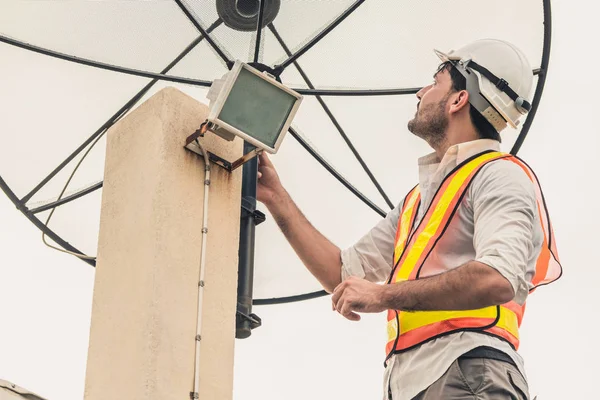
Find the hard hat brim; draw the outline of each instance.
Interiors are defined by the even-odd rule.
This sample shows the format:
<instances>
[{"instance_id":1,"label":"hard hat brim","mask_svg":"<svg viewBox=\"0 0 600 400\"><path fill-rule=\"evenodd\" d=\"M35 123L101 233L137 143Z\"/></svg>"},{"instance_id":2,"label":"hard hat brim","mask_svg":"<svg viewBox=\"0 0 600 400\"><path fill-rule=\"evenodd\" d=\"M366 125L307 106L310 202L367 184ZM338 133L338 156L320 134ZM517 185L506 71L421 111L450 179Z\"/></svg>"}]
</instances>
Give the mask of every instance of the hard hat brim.
<instances>
[{"instance_id":1,"label":"hard hat brim","mask_svg":"<svg viewBox=\"0 0 600 400\"><path fill-rule=\"evenodd\" d=\"M447 53L445 53L436 49L433 49L434 52L442 62L457 61L461 59L459 56L454 56L452 55L453 51L451 51Z\"/></svg>"}]
</instances>

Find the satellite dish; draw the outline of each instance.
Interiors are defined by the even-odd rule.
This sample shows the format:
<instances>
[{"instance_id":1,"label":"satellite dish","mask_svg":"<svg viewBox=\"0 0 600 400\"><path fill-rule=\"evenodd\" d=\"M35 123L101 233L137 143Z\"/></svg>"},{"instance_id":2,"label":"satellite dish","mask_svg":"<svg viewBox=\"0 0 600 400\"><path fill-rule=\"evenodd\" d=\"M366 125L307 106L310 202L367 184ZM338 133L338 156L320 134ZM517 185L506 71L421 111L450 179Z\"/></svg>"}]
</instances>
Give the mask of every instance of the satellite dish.
<instances>
[{"instance_id":1,"label":"satellite dish","mask_svg":"<svg viewBox=\"0 0 600 400\"><path fill-rule=\"evenodd\" d=\"M425 144L409 134L404 126L416 110L415 92L430 81L438 61L432 48L451 49L480 38L498 38L515 44L527 54L536 76L531 110L520 130L503 132L503 150L516 153L526 139L540 103L549 65L551 29L550 1L508 0L481 5L478 1L339 0L335 1L235 0L152 2L29 2L6 0L0 6L0 54L3 61L3 85L1 103L0 187L13 203L43 233L49 244L80 256L90 267L95 265L104 159L104 136L107 130L160 88L173 85L204 103L212 82L227 73L237 58L275 77L305 98L274 161L287 189L313 224L340 247L349 246L394 207L417 179L416 157L429 151ZM257 229L254 289L255 304L272 304L303 300L323 295L318 283L303 267L270 217Z\"/></svg>"},{"instance_id":2,"label":"satellite dish","mask_svg":"<svg viewBox=\"0 0 600 400\"><path fill-rule=\"evenodd\" d=\"M1 379L0 380L0 400L45 400L45 399L11 382Z\"/></svg>"}]
</instances>

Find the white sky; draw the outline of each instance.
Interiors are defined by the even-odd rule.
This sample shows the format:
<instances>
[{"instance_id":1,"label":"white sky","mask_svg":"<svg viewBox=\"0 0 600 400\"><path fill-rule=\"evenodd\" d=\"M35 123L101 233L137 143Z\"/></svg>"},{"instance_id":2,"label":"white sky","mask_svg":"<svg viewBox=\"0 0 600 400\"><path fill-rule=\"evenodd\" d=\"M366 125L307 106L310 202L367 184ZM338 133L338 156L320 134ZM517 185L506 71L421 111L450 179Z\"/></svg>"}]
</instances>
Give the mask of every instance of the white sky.
<instances>
[{"instance_id":1,"label":"white sky","mask_svg":"<svg viewBox=\"0 0 600 400\"><path fill-rule=\"evenodd\" d=\"M532 129L520 155L534 167L543 185L553 220L565 274L559 282L540 290L530 297L522 329L521 353L525 360L532 394L537 394L539 400L597 397L596 383L600 353L594 321L599 305L595 290L600 274L593 250L597 244L600 217L597 212L599 127L596 118L600 104L597 95L600 79L596 68L600 60L596 48L596 38L600 36L597 18L600 7L593 2L556 0L553 5L553 43L550 73L540 108ZM4 196L0 196L0 309L2 317L0 333L0 378L11 381L51 400L81 400L84 385L94 270L80 261L45 248L41 241L41 234ZM368 316L359 323L349 322L331 311L329 298L294 304L254 308L265 324L248 339L236 343L235 400L260 400L316 398L372 399L380 397L385 324L385 315ZM29 56L12 59L18 53L0 44L0 113L18 99L28 98L34 104L44 93L32 91L16 96L13 76L18 69L35 71ZM30 117L24 124L21 119L22 137L27 138L27 132L40 133L45 120ZM13 160L5 146L0 163L2 176ZM4 146L17 143L5 125L1 132ZM282 164L284 183L293 186L291 167ZM399 121L392 135L409 135L403 129L405 121ZM21 146L28 144L31 152L48 150L21 139ZM315 223L331 230L333 224L317 219ZM314 191L336 190L317 184ZM420 153L414 152L405 163L412 163ZM341 216L354 210L341 205ZM282 240L269 227L273 240ZM41 168L31 159L31 170ZM0 114L1 119L11 120L9 114ZM300 188L290 188L301 197ZM0 16L0 33L4 26ZM85 101L94 100L91 93Z\"/></svg>"}]
</instances>

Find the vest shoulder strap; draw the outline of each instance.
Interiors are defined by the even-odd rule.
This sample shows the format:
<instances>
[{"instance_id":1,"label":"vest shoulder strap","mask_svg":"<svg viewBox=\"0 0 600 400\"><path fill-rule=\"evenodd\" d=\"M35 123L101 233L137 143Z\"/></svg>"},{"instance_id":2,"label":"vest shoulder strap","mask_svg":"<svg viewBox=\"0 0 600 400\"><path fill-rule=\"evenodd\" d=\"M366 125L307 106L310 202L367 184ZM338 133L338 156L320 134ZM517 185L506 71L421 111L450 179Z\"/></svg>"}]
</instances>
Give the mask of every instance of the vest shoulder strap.
<instances>
[{"instance_id":1,"label":"vest shoulder strap","mask_svg":"<svg viewBox=\"0 0 600 400\"><path fill-rule=\"evenodd\" d=\"M461 163L446 176L440 185L423 217L414 230L408 235L406 244L399 246L402 251L394 254L395 268L390 283L410 279L416 279L422 265L439 239L445 231L472 180L485 164L503 158L510 157L509 154L492 151L486 151L470 158ZM410 220L401 215L399 222L399 230L403 230L403 219ZM400 239L404 236L396 234Z\"/></svg>"}]
</instances>

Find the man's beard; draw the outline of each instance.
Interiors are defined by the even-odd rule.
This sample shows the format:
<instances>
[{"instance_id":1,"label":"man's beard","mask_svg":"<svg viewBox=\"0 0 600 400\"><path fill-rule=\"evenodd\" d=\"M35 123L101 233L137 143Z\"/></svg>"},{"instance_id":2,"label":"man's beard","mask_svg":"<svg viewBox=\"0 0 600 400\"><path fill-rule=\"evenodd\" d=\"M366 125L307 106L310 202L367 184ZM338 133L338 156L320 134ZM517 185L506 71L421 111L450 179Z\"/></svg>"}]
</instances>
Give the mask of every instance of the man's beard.
<instances>
[{"instance_id":1,"label":"man's beard","mask_svg":"<svg viewBox=\"0 0 600 400\"><path fill-rule=\"evenodd\" d=\"M445 132L448 125L448 120L444 112L448 97L446 97L436 104L431 104L421 107L421 109L417 111L414 118L408 122L408 130L418 137L424 139L431 147L436 148L446 139Z\"/></svg>"}]
</instances>

